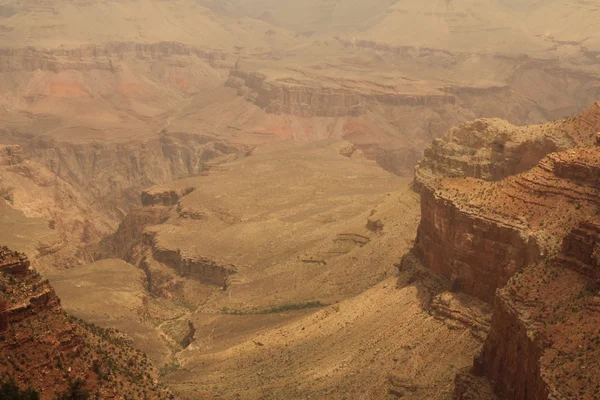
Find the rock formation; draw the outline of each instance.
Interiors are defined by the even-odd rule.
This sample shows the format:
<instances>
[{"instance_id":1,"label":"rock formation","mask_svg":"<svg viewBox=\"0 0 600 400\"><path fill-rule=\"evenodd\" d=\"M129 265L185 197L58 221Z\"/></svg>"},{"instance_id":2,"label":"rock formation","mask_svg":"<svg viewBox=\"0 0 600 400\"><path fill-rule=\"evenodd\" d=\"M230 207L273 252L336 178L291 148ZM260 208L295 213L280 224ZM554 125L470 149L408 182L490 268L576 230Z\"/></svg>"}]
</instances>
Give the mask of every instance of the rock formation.
<instances>
[{"instance_id":1,"label":"rock formation","mask_svg":"<svg viewBox=\"0 0 600 400\"><path fill-rule=\"evenodd\" d=\"M22 255L4 248L0 250L0 287L3 297L0 303L0 374L12 377L23 387L32 387L41 392L41 399L52 399L67 388L68 382L82 379L85 383L85 390L101 398L130 398L134 396L153 398L170 398L170 393L156 383L157 372L148 361L145 355L132 349L128 344L129 339L114 330L105 330L68 316L62 309L60 301L49 283L29 267L29 261Z\"/></svg>"},{"instance_id":2,"label":"rock formation","mask_svg":"<svg viewBox=\"0 0 600 400\"><path fill-rule=\"evenodd\" d=\"M20 146L16 145L9 145L7 146L2 146L0 149L0 165L5 166L3 165L10 166L22 163L24 159L22 155L22 150Z\"/></svg>"},{"instance_id":3,"label":"rock formation","mask_svg":"<svg viewBox=\"0 0 600 400\"><path fill-rule=\"evenodd\" d=\"M303 117L332 117L355 116L366 113L369 105L378 104L397 106L417 107L432 106L438 107L456 104L456 99L451 95L441 92L437 94L421 95L406 93L400 93L380 87L375 87L370 90L364 90L350 80L343 80L333 81L327 86L313 82L293 79L271 79L267 76L259 72L246 73L240 70L234 70L226 84L237 89L238 93L270 113L281 114L288 114Z\"/></svg>"},{"instance_id":4,"label":"rock formation","mask_svg":"<svg viewBox=\"0 0 600 400\"><path fill-rule=\"evenodd\" d=\"M445 135L433 141L416 167L415 178L415 187L418 189L439 177L469 177L492 181L527 171L537 165L540 160L550 153L593 143L596 131L600 128L600 101L576 117L535 126L518 127L499 119L482 119L465 123L448 131Z\"/></svg>"},{"instance_id":5,"label":"rock formation","mask_svg":"<svg viewBox=\"0 0 600 400\"><path fill-rule=\"evenodd\" d=\"M527 267L520 273L512 278L506 287L498 291L495 302L492 326L481 354L477 357L473 368L457 378L460 383L472 375L487 378L501 398L514 399L596 399L600 394L599 364L600 346L600 334L597 327L600 322L600 281L598 277L600 263L594 256L594 250L600 241L600 219L596 216L579 224L563 239L563 250L554 258L549 258ZM463 383L457 386L458 399L478 399L470 394L470 386Z\"/></svg>"},{"instance_id":6,"label":"rock formation","mask_svg":"<svg viewBox=\"0 0 600 400\"><path fill-rule=\"evenodd\" d=\"M480 120L457 127L434 143L417 167L416 184L422 198L422 216L413 252L425 267L447 279L453 290L469 294L494 305L491 323L481 354L475 358L473 367L457 375L455 393L457 398L466 400L501 399L596 399L599 394L598 337L600 273L599 249L600 235L600 150L594 145L595 133L600 127L600 105L596 104L579 116L541 126L517 128L500 121ZM450 302L441 298L432 302L432 309L444 318L450 315L446 306Z\"/></svg>"},{"instance_id":7,"label":"rock formation","mask_svg":"<svg viewBox=\"0 0 600 400\"><path fill-rule=\"evenodd\" d=\"M579 117L552 124L548 127L523 128L513 132L515 136L502 150L511 157L498 158L498 149L493 150L493 143L498 140L498 121L491 124L481 121L452 130L442 139L438 139L416 169L416 185L421 193L422 220L419 227L414 251L426 266L450 280L455 288L489 302L493 301L496 289L502 287L514 273L523 267L538 261L557 249L566 230L600 205L597 186L598 174L598 150L591 147L551 154L540 160L537 167L529 170L528 163L516 164L505 160L525 160L531 145L538 150L543 149L532 141L526 146L513 144L517 141L524 143L518 132L522 131L537 134L545 132L561 132L552 142L592 145L593 135L600 125L600 106L596 105ZM526 172L511 176L522 169ZM582 133L580 126L589 130ZM538 160L539 154L532 158Z\"/></svg>"}]
</instances>

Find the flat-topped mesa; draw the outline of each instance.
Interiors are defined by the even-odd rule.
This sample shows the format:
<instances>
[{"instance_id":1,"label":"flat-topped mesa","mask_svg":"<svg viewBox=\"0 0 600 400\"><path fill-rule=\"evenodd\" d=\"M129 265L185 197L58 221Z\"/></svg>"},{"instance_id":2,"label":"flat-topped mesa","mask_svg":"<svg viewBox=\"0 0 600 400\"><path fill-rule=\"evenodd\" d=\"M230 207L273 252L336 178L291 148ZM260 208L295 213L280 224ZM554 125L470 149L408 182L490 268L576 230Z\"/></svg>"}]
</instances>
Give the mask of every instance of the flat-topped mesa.
<instances>
[{"instance_id":1,"label":"flat-topped mesa","mask_svg":"<svg viewBox=\"0 0 600 400\"><path fill-rule=\"evenodd\" d=\"M422 186L444 177L471 177L490 181L494 181L529 170L548 154L580 146L591 146L594 142L596 133L600 128L600 105L596 103L578 116L541 125L523 127L519 127L499 119L480 119L462 124L452 129L440 138L436 139L426 150L415 171L415 189L420 190Z\"/></svg>"},{"instance_id":2,"label":"flat-topped mesa","mask_svg":"<svg viewBox=\"0 0 600 400\"><path fill-rule=\"evenodd\" d=\"M424 186L421 190L422 216L414 248L415 253L426 267L450 280L456 289L489 302L493 301L496 289L503 287L513 274L523 267L536 262L560 249L562 239L575 224L595 212L600 206L600 187L598 177L600 165L600 147L570 149L565 152L552 154L542 160L538 166L529 171L493 183L471 178L446 178Z\"/></svg>"},{"instance_id":3,"label":"flat-topped mesa","mask_svg":"<svg viewBox=\"0 0 600 400\"><path fill-rule=\"evenodd\" d=\"M370 90L352 87L355 83L350 81L346 82L332 83L329 87L317 82L307 82L294 78L271 79L263 73L235 70L231 74L226 84L237 89L239 94L264 109L267 113L280 114L288 114L303 117L332 117L355 116L363 114L367 111L369 104L376 103L394 106L407 106L411 107L430 106L439 106L456 103L455 97L446 93L420 95L381 90Z\"/></svg>"},{"instance_id":4,"label":"flat-topped mesa","mask_svg":"<svg viewBox=\"0 0 600 400\"><path fill-rule=\"evenodd\" d=\"M22 153L21 147L17 145L0 145L0 166L10 166L19 164L23 162L24 160Z\"/></svg>"}]
</instances>

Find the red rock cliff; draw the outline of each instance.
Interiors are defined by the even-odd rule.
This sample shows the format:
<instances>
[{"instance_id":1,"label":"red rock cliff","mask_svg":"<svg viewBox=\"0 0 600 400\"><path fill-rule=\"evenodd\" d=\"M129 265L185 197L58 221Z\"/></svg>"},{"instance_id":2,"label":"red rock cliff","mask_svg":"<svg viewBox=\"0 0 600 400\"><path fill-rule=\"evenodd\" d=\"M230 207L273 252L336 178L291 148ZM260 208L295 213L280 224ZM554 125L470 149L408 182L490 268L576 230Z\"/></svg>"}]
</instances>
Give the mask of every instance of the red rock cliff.
<instances>
[{"instance_id":1,"label":"red rock cliff","mask_svg":"<svg viewBox=\"0 0 600 400\"><path fill-rule=\"evenodd\" d=\"M507 399L562 399L600 399L600 292L599 281L600 261L595 253L600 242L600 216L584 220L563 239L563 251L558 256L527 267L519 274L512 278L508 285L497 293L491 329L482 351L470 373L484 377L501 397ZM459 383L457 393L458 399L477 399L468 395L470 386ZM465 381L469 373L465 373L458 381Z\"/></svg>"},{"instance_id":2,"label":"red rock cliff","mask_svg":"<svg viewBox=\"0 0 600 400\"><path fill-rule=\"evenodd\" d=\"M169 398L170 392L156 384L157 372L148 362L145 355L132 349L126 337L118 332L105 330L68 316L61 308L60 302L49 282L29 268L29 261L22 255L5 249L0 249L0 290L3 297L0 301L0 376L7 375L12 377L23 387L32 387L40 392L42 399L53 399L67 388L69 380L84 379L85 389L98 398L151 398L156 399Z\"/></svg>"},{"instance_id":3,"label":"red rock cliff","mask_svg":"<svg viewBox=\"0 0 600 400\"><path fill-rule=\"evenodd\" d=\"M451 280L455 288L488 302L493 302L496 289L503 287L511 276L521 268L538 261L559 249L562 239L575 222L592 213L600 204L599 180L600 152L599 147L583 147L551 154L540 160L534 169L529 168L530 162L537 159L539 154L524 163L523 150L530 154L529 150L537 141L528 142L515 136L511 141L510 157L502 159L493 150L502 125L498 121L492 124L480 121L452 131L431 148L417 168L417 181L421 196L422 217L414 248L415 253L426 267ZM562 146L592 143L594 134L581 134L584 125L592 133L600 123L600 107L595 105L578 119L571 119L552 124L545 128L521 128L510 133L529 132L531 137L554 143L545 150ZM505 163L509 160L521 160L521 164ZM522 169L526 170L518 175L510 175ZM579 135L569 134L576 129ZM555 133L548 134L552 127ZM508 143L503 151L507 153Z\"/></svg>"}]
</instances>

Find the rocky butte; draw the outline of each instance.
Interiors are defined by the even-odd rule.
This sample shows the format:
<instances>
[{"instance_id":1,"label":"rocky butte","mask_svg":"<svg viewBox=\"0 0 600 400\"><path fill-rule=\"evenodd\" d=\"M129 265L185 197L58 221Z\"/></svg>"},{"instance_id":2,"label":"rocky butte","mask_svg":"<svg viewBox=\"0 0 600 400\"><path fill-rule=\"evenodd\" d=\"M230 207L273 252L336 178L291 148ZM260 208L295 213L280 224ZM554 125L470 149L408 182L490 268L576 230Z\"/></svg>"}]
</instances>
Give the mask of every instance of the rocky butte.
<instances>
[{"instance_id":1,"label":"rocky butte","mask_svg":"<svg viewBox=\"0 0 600 400\"><path fill-rule=\"evenodd\" d=\"M416 185L421 195L422 216L413 253L424 267L446 278L452 290L469 294L493 305L491 326L481 351L472 365L456 377L455 397L459 399L597 399L600 395L600 330L600 218L600 149L596 135L600 127L600 107L597 103L578 116L542 125L517 128L498 120L481 120L461 125L434 142L416 169Z\"/></svg>"}]
</instances>

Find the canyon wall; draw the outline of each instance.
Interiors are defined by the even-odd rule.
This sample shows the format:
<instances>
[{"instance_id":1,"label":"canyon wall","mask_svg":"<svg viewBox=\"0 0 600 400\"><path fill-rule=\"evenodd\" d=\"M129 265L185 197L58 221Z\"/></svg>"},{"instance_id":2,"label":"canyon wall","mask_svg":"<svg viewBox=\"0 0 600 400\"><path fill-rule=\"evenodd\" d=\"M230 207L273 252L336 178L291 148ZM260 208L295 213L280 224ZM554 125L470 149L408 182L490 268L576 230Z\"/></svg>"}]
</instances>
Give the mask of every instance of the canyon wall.
<instances>
[{"instance_id":1,"label":"canyon wall","mask_svg":"<svg viewBox=\"0 0 600 400\"><path fill-rule=\"evenodd\" d=\"M105 330L69 316L62 310L60 300L49 283L29 267L29 262L24 255L2 248L0 252L0 285L3 295L0 305L0 375L12 377L22 388L31 387L40 392L41 399L53 399L68 388L70 382L80 378L83 382L84 389L100 398L141 396L149 398L168 399L172 394L156 383L157 371L147 360L145 355L132 349L128 344L130 339L113 330Z\"/></svg>"},{"instance_id":2,"label":"canyon wall","mask_svg":"<svg viewBox=\"0 0 600 400\"><path fill-rule=\"evenodd\" d=\"M37 70L50 71L56 73L66 70L103 70L114 71L120 68L116 61L128 58L144 60L157 60L175 56L194 56L206 61L215 68L229 69L233 67L235 60L232 56L217 50L208 50L196 46L174 42L146 43L120 42L113 42L101 45L87 45L72 49L64 49L8 48L0 49L0 72L32 72Z\"/></svg>"},{"instance_id":3,"label":"canyon wall","mask_svg":"<svg viewBox=\"0 0 600 400\"><path fill-rule=\"evenodd\" d=\"M393 106L424 107L439 107L456 104L456 99L451 95L447 95L443 93L426 95L397 93L393 91L366 91L357 87L352 87L353 82L340 80L339 82L328 85L317 82L307 82L293 78L273 79L259 72L246 72L242 70L233 70L226 84L239 90L237 92L269 113L280 114L288 114L303 117L333 117L356 116L366 113L370 105L377 104Z\"/></svg>"},{"instance_id":4,"label":"canyon wall","mask_svg":"<svg viewBox=\"0 0 600 400\"><path fill-rule=\"evenodd\" d=\"M600 262L594 254L595 248L600 242L600 218L596 216L582 222L563 239L563 250L555 259L548 259L530 266L514 277L504 289L499 290L496 297L491 329L481 354L477 357L473 368L457 378L459 382L467 380L464 376L474 375L486 378L502 398L511 399L557 400L562 399L596 399L600 394L600 385L598 356L600 352L600 334L597 328L600 321L600 282L597 275L600 268ZM467 395L470 386L458 384L457 399L476 399ZM579 243L576 262L574 262L572 250L575 243ZM595 272L596 276L590 277L590 272Z\"/></svg>"},{"instance_id":5,"label":"canyon wall","mask_svg":"<svg viewBox=\"0 0 600 400\"><path fill-rule=\"evenodd\" d=\"M22 135L12 135L10 140L22 144L24 156L42 165L79 190L89 201L101 207L117 221L123 218L131 206L140 203L140 193L145 188L202 172L206 162L221 155L244 153L250 150L248 146L229 143L211 136L177 132L171 133L167 132L148 140L119 143L104 143L98 142L82 144L58 141L52 138L42 137L29 138Z\"/></svg>"},{"instance_id":6,"label":"canyon wall","mask_svg":"<svg viewBox=\"0 0 600 400\"><path fill-rule=\"evenodd\" d=\"M435 272L451 280L455 288L489 302L493 301L496 289L503 287L510 277L521 268L536 262L559 249L562 238L575 222L594 212L600 205L597 176L600 157L598 149L580 148L560 153L553 153L545 158L532 170L495 182L491 182L470 178L446 178L421 188L422 216L415 244L415 253L426 266Z\"/></svg>"},{"instance_id":7,"label":"canyon wall","mask_svg":"<svg viewBox=\"0 0 600 400\"><path fill-rule=\"evenodd\" d=\"M600 205L598 198L598 149L590 147L600 126L600 106L596 104L578 117L532 127L516 127L501 120L478 120L453 129L432 144L416 168L415 187L421 194L422 218L413 250L425 266L450 280L455 288L489 302L493 302L496 289L503 287L510 277L521 268L536 262L557 250L568 228ZM555 149L576 148L546 156ZM561 207L562 214L556 211L555 207Z\"/></svg>"},{"instance_id":8,"label":"canyon wall","mask_svg":"<svg viewBox=\"0 0 600 400\"><path fill-rule=\"evenodd\" d=\"M475 209L470 210L461 207L460 200L445 198L437 191L425 187L421 192L421 219L415 243L415 253L424 265L436 273L450 280L454 290L462 291L486 301L492 302L496 288L502 287L518 269L539 259L542 251L534 237L527 234L521 225L510 220L504 221L500 218L483 215Z\"/></svg>"},{"instance_id":9,"label":"canyon wall","mask_svg":"<svg viewBox=\"0 0 600 400\"><path fill-rule=\"evenodd\" d=\"M600 336L597 329L600 318L600 146L595 146L596 133L600 128L600 105L596 104L579 116L535 127L515 127L498 120L479 120L454 129L433 144L417 167L415 185L421 194L422 216L413 253L425 267L449 280L453 289L494 304L491 326L480 355L475 358L473 366L456 377L455 397L463 400L516 399L521 400L596 399L600 394L599 370Z\"/></svg>"}]
</instances>

